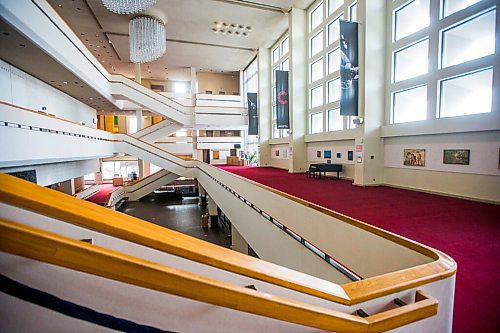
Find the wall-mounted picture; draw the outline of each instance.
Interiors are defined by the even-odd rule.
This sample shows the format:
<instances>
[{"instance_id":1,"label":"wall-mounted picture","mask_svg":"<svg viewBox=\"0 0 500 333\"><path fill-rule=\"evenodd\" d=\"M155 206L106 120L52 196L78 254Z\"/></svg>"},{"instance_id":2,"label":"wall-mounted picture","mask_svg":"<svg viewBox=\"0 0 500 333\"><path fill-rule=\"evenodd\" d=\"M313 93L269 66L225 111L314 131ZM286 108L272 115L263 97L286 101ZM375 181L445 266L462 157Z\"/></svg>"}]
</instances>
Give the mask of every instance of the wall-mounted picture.
<instances>
[{"instance_id":1,"label":"wall-mounted picture","mask_svg":"<svg viewBox=\"0 0 500 333\"><path fill-rule=\"evenodd\" d=\"M155 91L156 92L164 92L164 87L163 85L159 85L151 84L151 90Z\"/></svg>"},{"instance_id":2,"label":"wall-mounted picture","mask_svg":"<svg viewBox=\"0 0 500 333\"><path fill-rule=\"evenodd\" d=\"M404 154L403 152L404 163L402 163L406 166L417 166L421 167L425 166L425 149L404 149Z\"/></svg>"},{"instance_id":3,"label":"wall-mounted picture","mask_svg":"<svg viewBox=\"0 0 500 333\"><path fill-rule=\"evenodd\" d=\"M325 150L324 153L324 158L328 159L331 158L331 150Z\"/></svg>"},{"instance_id":4,"label":"wall-mounted picture","mask_svg":"<svg viewBox=\"0 0 500 333\"><path fill-rule=\"evenodd\" d=\"M327 164L331 164L331 160L330 159L326 161Z\"/></svg>"},{"instance_id":5,"label":"wall-mounted picture","mask_svg":"<svg viewBox=\"0 0 500 333\"><path fill-rule=\"evenodd\" d=\"M321 151L317 151L317 153L316 154L319 159L321 156Z\"/></svg>"},{"instance_id":6,"label":"wall-mounted picture","mask_svg":"<svg viewBox=\"0 0 500 333\"><path fill-rule=\"evenodd\" d=\"M275 156L278 157L280 156L279 151L277 148L275 151Z\"/></svg>"},{"instance_id":7,"label":"wall-mounted picture","mask_svg":"<svg viewBox=\"0 0 500 333\"><path fill-rule=\"evenodd\" d=\"M470 150L466 149L445 149L443 152L443 163L446 164L452 164L469 165L470 161Z\"/></svg>"},{"instance_id":8,"label":"wall-mounted picture","mask_svg":"<svg viewBox=\"0 0 500 333\"><path fill-rule=\"evenodd\" d=\"M341 158L341 153L339 152L337 152L336 155L337 158Z\"/></svg>"},{"instance_id":9,"label":"wall-mounted picture","mask_svg":"<svg viewBox=\"0 0 500 333\"><path fill-rule=\"evenodd\" d=\"M353 160L353 151L348 151L348 160L351 161Z\"/></svg>"}]
</instances>

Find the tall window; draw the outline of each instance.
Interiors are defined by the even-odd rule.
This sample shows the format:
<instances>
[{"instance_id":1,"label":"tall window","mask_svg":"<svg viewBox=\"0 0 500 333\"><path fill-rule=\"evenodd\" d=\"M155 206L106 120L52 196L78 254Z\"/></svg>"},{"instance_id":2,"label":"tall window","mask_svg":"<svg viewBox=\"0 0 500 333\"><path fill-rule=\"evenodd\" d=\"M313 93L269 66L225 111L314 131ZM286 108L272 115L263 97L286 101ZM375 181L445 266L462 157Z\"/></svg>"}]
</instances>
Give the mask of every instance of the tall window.
<instances>
[{"instance_id":1,"label":"tall window","mask_svg":"<svg viewBox=\"0 0 500 333\"><path fill-rule=\"evenodd\" d=\"M495 51L497 13L496 0L439 0L434 1L426 0L391 1L387 0L392 20L391 32L392 36L390 63L392 81L388 92L391 103L389 123L399 123L469 115L480 113L487 113L492 111L494 79L495 66L498 62L498 56Z\"/></svg>"},{"instance_id":2,"label":"tall window","mask_svg":"<svg viewBox=\"0 0 500 333\"><path fill-rule=\"evenodd\" d=\"M340 96L340 36L339 21L345 19L356 21L357 17L357 1L351 0L324 0L313 3L308 11L308 25L309 29L308 36L308 78L308 130L309 134L341 130L350 128L339 112Z\"/></svg>"},{"instance_id":3,"label":"tall window","mask_svg":"<svg viewBox=\"0 0 500 333\"><path fill-rule=\"evenodd\" d=\"M271 49L272 61L272 124L272 138L279 138L283 137L288 136L288 131L283 129L277 129L276 108L276 76L275 74L276 70L282 70L289 71L289 60L288 56L289 48L289 40L288 35L284 35Z\"/></svg>"}]
</instances>

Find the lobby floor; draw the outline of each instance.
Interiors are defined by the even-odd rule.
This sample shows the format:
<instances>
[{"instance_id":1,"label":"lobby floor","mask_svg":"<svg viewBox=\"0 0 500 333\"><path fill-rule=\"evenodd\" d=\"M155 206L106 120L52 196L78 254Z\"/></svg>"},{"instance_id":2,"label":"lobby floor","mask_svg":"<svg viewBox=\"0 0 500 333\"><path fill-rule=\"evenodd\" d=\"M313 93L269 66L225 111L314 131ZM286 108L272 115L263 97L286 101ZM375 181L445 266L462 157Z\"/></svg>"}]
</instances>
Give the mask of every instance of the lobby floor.
<instances>
[{"instance_id":1,"label":"lobby floor","mask_svg":"<svg viewBox=\"0 0 500 333\"><path fill-rule=\"evenodd\" d=\"M125 203L117 210L124 213L141 219L191 236L200 239L228 248L231 246L231 237L224 233L221 227L202 228L201 223L201 215L207 212L207 208L198 205L198 197L173 197L155 198L152 194L143 198L139 201Z\"/></svg>"}]
</instances>

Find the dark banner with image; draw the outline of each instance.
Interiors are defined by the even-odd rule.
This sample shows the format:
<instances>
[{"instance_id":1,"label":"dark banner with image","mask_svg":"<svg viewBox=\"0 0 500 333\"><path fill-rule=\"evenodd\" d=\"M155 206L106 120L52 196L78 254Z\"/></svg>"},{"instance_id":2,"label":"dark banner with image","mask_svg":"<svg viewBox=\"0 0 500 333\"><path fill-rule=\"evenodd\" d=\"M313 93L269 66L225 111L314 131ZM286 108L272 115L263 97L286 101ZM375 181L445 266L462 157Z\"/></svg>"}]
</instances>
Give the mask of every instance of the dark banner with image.
<instances>
[{"instance_id":1,"label":"dark banner with image","mask_svg":"<svg viewBox=\"0 0 500 333\"><path fill-rule=\"evenodd\" d=\"M257 93L247 93L248 109L248 115L249 119L248 124L248 135L258 135L258 118L257 97Z\"/></svg>"},{"instance_id":2,"label":"dark banner with image","mask_svg":"<svg viewBox=\"0 0 500 333\"><path fill-rule=\"evenodd\" d=\"M340 48L341 62L340 66L341 84L340 115L345 116L358 116L358 79L359 75L358 52L358 24L354 22L340 20Z\"/></svg>"},{"instance_id":3,"label":"dark banner with image","mask_svg":"<svg viewBox=\"0 0 500 333\"><path fill-rule=\"evenodd\" d=\"M283 71L277 70L275 74L276 76L276 109L277 129L289 129L289 99L288 76L288 71Z\"/></svg>"}]
</instances>

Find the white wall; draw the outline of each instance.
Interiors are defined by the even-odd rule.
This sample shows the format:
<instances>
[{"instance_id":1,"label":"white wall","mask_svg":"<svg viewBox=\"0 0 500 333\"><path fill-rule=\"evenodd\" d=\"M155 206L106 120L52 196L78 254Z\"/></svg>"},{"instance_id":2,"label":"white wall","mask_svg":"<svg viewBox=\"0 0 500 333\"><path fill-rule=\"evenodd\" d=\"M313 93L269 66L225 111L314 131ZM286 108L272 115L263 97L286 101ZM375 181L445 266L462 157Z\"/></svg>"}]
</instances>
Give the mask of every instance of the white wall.
<instances>
[{"instance_id":1,"label":"white wall","mask_svg":"<svg viewBox=\"0 0 500 333\"><path fill-rule=\"evenodd\" d=\"M287 144L279 144L277 145L272 145L271 148L271 166L274 167L288 170L289 168L289 164L290 154L289 145Z\"/></svg>"},{"instance_id":2,"label":"white wall","mask_svg":"<svg viewBox=\"0 0 500 333\"><path fill-rule=\"evenodd\" d=\"M487 201L500 202L500 170L499 166L500 142L500 131L484 131L478 132L413 136L386 138L385 143L384 183L389 185L445 194L455 196L471 198ZM443 164L443 149L470 149L470 165ZM412 149L410 148L425 149L425 167L403 166L403 149Z\"/></svg>"},{"instance_id":3,"label":"white wall","mask_svg":"<svg viewBox=\"0 0 500 333\"><path fill-rule=\"evenodd\" d=\"M30 109L42 111L42 106L47 108L43 111L61 118L79 123L83 123L87 126L96 128L97 124L96 110L43 82L11 65L1 60L0 61L0 100L15 105Z\"/></svg>"},{"instance_id":4,"label":"white wall","mask_svg":"<svg viewBox=\"0 0 500 333\"><path fill-rule=\"evenodd\" d=\"M344 178L352 179L354 178L355 152L355 147L354 140L345 140L341 141L331 141L313 142L309 142L307 146L307 160L308 166L313 163L326 163L328 159L334 164L343 164L343 172L339 175ZM331 151L331 158L325 158L324 155L325 150ZM348 160L348 151L353 151L353 160ZM321 157L317 156L317 151L320 151ZM340 158L337 157L337 153L340 153Z\"/></svg>"},{"instance_id":5,"label":"white wall","mask_svg":"<svg viewBox=\"0 0 500 333\"><path fill-rule=\"evenodd\" d=\"M60 163L56 163L37 165L10 168L0 169L0 172L7 173L31 170L35 170L37 179L37 185L46 186L63 181L99 171L99 159L93 159L91 160L73 161Z\"/></svg>"}]
</instances>

